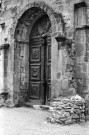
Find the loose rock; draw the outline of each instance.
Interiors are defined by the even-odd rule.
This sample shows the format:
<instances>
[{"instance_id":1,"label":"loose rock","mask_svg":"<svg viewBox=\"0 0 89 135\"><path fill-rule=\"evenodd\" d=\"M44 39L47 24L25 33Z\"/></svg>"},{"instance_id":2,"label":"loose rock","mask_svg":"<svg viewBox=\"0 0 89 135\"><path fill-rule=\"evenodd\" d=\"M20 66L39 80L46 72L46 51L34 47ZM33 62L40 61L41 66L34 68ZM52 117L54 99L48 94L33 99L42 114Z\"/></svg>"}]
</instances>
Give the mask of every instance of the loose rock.
<instances>
[{"instance_id":1,"label":"loose rock","mask_svg":"<svg viewBox=\"0 0 89 135\"><path fill-rule=\"evenodd\" d=\"M80 95L76 95L68 98L64 98L59 101L52 102L49 110L49 116L47 118L48 121L52 123L56 123L65 124L65 125L70 124L81 121L85 120L85 114L84 116L85 107L85 103L84 99L79 96Z\"/></svg>"}]
</instances>

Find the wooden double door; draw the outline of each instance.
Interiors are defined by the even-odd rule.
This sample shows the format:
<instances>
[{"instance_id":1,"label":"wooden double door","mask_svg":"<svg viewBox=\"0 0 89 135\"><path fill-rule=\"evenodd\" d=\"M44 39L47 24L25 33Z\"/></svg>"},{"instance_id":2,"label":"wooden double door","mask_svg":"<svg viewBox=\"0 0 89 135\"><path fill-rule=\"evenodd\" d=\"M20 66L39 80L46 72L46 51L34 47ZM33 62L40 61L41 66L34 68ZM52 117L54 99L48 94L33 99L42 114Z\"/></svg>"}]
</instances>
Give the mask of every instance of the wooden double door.
<instances>
[{"instance_id":1,"label":"wooden double door","mask_svg":"<svg viewBox=\"0 0 89 135\"><path fill-rule=\"evenodd\" d=\"M33 101L33 104L45 104L49 103L51 95L51 38L50 34L48 34L44 37L43 37L39 34L37 34L37 36L35 31L33 28L33 33L35 32L35 36L32 36L30 40L29 50L30 54L30 55L29 59L30 57L29 65L30 63L29 69L30 67L29 72L29 98L32 103ZM37 22L36 27L40 28L39 27L40 22L42 27L42 29L47 26L45 24L44 26L44 21L43 20L46 19L48 21L49 21L47 17L47 19L44 17L45 18L41 19L43 22L39 21ZM47 25L47 23L45 20L46 23ZM43 23L43 25L42 24Z\"/></svg>"}]
</instances>

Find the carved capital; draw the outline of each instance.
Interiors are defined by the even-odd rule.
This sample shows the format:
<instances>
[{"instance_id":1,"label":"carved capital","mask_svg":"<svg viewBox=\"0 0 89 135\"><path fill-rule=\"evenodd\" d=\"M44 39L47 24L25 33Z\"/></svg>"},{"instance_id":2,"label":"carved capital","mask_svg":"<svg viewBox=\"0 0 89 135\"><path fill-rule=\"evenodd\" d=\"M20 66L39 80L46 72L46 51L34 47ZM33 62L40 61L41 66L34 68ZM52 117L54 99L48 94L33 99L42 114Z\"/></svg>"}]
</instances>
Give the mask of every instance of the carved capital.
<instances>
[{"instance_id":1,"label":"carved capital","mask_svg":"<svg viewBox=\"0 0 89 135\"><path fill-rule=\"evenodd\" d=\"M45 34L42 34L42 38L45 39L47 38L47 33L43 33Z\"/></svg>"},{"instance_id":2,"label":"carved capital","mask_svg":"<svg viewBox=\"0 0 89 135\"><path fill-rule=\"evenodd\" d=\"M65 42L66 38L66 37L60 34L57 34L59 35L54 38L58 41L56 42L61 42L61 43Z\"/></svg>"},{"instance_id":3,"label":"carved capital","mask_svg":"<svg viewBox=\"0 0 89 135\"><path fill-rule=\"evenodd\" d=\"M10 45L8 44L3 44L0 46L0 50L4 49L8 49Z\"/></svg>"},{"instance_id":4,"label":"carved capital","mask_svg":"<svg viewBox=\"0 0 89 135\"><path fill-rule=\"evenodd\" d=\"M63 46L64 46L66 39L66 37L60 34L58 34L55 38L58 43L58 50Z\"/></svg>"}]
</instances>

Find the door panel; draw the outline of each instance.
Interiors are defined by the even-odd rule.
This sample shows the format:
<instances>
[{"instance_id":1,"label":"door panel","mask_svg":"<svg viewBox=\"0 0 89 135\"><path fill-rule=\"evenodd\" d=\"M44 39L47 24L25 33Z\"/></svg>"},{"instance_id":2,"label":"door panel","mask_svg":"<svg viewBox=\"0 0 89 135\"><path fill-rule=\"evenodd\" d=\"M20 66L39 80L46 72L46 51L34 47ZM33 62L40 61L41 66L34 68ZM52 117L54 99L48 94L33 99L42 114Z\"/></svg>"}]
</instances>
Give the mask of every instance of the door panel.
<instances>
[{"instance_id":1,"label":"door panel","mask_svg":"<svg viewBox=\"0 0 89 135\"><path fill-rule=\"evenodd\" d=\"M35 62L40 62L40 52L41 50L40 46L38 47L32 47L31 60L31 62L37 61Z\"/></svg>"},{"instance_id":2,"label":"door panel","mask_svg":"<svg viewBox=\"0 0 89 135\"><path fill-rule=\"evenodd\" d=\"M43 33L49 30L51 26L50 27L50 22L47 16L44 16L39 22L38 20L34 27L32 31L32 34L30 38L29 53L30 53L29 66L29 97L31 101L33 100L37 102L40 102L40 104L44 104L50 100L51 86L51 38L50 33L46 38L42 38L42 33ZM41 33L41 37L40 35Z\"/></svg>"},{"instance_id":3,"label":"door panel","mask_svg":"<svg viewBox=\"0 0 89 135\"><path fill-rule=\"evenodd\" d=\"M30 82L30 98L39 99L40 99L40 91L41 87L39 82L34 83L36 82Z\"/></svg>"},{"instance_id":4,"label":"door panel","mask_svg":"<svg viewBox=\"0 0 89 135\"><path fill-rule=\"evenodd\" d=\"M41 79L41 65L39 65L35 63L35 65L31 64L30 65L30 80L36 81L40 81Z\"/></svg>"},{"instance_id":5,"label":"door panel","mask_svg":"<svg viewBox=\"0 0 89 135\"><path fill-rule=\"evenodd\" d=\"M30 41L30 68L29 72L30 80L29 78L30 83L29 81L30 86L30 90L29 95L30 99L34 99L35 101L35 99L40 101L40 103L43 103L44 101L44 97L43 99L44 95L44 86L43 88L44 82L44 47L43 43L44 45L44 40L40 37L36 37L38 38L32 38Z\"/></svg>"}]
</instances>

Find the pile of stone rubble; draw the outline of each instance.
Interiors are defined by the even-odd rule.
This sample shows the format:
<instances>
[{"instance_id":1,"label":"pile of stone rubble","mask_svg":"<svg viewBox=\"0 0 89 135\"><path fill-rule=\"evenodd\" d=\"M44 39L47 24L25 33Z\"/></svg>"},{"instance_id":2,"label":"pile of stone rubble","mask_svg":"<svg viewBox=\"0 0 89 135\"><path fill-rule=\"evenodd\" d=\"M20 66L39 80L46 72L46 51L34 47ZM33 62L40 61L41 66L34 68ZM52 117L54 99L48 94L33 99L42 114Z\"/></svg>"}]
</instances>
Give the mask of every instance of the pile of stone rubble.
<instances>
[{"instance_id":1,"label":"pile of stone rubble","mask_svg":"<svg viewBox=\"0 0 89 135\"><path fill-rule=\"evenodd\" d=\"M65 124L70 124L78 122L85 121L85 103L84 99L77 95L73 96L69 98L62 98L58 101L56 101L52 102L49 110L49 116L47 118L48 121L52 123L58 123L63 124L67 125Z\"/></svg>"}]
</instances>

